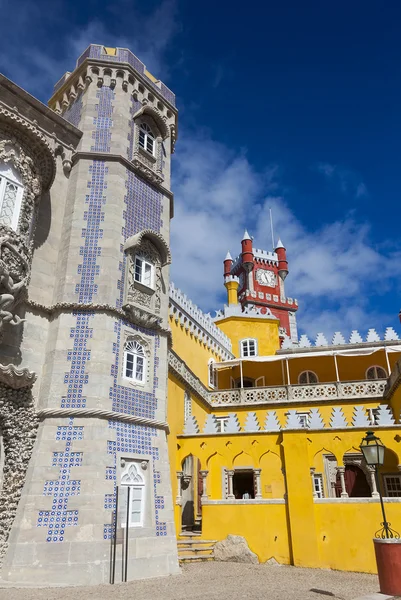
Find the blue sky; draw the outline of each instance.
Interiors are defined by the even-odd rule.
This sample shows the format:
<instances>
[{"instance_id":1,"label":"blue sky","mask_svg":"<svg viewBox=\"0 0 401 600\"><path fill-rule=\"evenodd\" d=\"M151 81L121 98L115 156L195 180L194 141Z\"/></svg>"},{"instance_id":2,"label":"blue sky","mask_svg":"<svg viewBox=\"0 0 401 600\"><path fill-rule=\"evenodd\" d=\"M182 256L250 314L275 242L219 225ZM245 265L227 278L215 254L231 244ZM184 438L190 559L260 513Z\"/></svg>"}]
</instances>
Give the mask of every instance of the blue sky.
<instances>
[{"instance_id":1,"label":"blue sky","mask_svg":"<svg viewBox=\"0 0 401 600\"><path fill-rule=\"evenodd\" d=\"M270 249L268 207L273 207L275 230L287 247L290 271L286 293L299 299L298 321L301 331L313 336L319 331L326 332L376 329L381 333L389 325L400 331L397 314L400 307L401 242L399 234L401 179L400 160L401 122L401 4L397 2L350 1L264 2L153 0L112 3L61 1L15 2L0 0L1 13L8 17L0 41L0 71L45 102L51 94L52 87L89 43L128 47L176 93L179 110L179 140L173 166L173 185L176 198L176 215L172 223L173 279L204 310L216 309L223 303L222 261L228 249L237 255L245 226L255 238L256 247Z\"/></svg>"}]
</instances>

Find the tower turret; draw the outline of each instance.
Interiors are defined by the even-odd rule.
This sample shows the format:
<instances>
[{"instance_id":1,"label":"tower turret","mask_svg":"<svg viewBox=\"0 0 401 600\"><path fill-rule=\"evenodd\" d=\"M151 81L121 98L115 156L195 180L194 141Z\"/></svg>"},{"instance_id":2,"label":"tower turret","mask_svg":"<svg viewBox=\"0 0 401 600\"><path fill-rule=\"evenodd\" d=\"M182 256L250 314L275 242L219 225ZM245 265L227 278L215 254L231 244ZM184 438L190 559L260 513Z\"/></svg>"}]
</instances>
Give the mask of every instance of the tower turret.
<instances>
[{"instance_id":1,"label":"tower turret","mask_svg":"<svg viewBox=\"0 0 401 600\"><path fill-rule=\"evenodd\" d=\"M230 252L227 252L227 254L224 260L224 278L225 278L231 274L231 269L233 261Z\"/></svg>"},{"instance_id":2,"label":"tower turret","mask_svg":"<svg viewBox=\"0 0 401 600\"><path fill-rule=\"evenodd\" d=\"M288 262L286 256L286 250L280 238L275 249L278 260L278 274L280 278L284 281L288 274Z\"/></svg>"},{"instance_id":3,"label":"tower turret","mask_svg":"<svg viewBox=\"0 0 401 600\"><path fill-rule=\"evenodd\" d=\"M252 239L249 234L247 230L245 230L243 238L241 242L242 248L242 266L248 274L253 268L254 264L254 256L253 252Z\"/></svg>"}]
</instances>

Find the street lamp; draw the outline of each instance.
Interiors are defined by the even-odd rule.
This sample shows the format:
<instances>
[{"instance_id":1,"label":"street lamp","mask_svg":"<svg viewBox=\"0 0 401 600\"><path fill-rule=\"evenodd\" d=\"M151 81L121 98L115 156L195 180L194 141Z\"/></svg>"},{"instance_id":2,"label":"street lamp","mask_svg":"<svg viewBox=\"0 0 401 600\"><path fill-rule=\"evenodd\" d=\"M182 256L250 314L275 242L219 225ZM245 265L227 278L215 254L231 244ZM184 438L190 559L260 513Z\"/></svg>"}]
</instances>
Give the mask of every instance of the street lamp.
<instances>
[{"instance_id":1,"label":"street lamp","mask_svg":"<svg viewBox=\"0 0 401 600\"><path fill-rule=\"evenodd\" d=\"M383 518L383 523L382 521L383 528L376 533L376 537L387 538L399 538L399 534L390 529L390 524L387 520L378 476L378 466L384 464L384 459L385 447L381 441L372 431L368 431L365 438L363 438L361 443L360 448L365 460L366 464L374 468L376 484L380 499Z\"/></svg>"}]
</instances>

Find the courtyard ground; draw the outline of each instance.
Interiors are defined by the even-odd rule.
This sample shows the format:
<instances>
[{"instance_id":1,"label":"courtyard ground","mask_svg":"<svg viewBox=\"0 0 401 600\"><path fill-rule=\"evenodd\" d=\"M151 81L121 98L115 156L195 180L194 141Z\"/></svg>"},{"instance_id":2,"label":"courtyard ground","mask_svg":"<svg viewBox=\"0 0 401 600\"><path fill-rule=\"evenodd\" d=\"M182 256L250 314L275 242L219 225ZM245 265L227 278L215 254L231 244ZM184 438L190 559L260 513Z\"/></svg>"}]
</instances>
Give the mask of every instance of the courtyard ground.
<instances>
[{"instance_id":1,"label":"courtyard ground","mask_svg":"<svg viewBox=\"0 0 401 600\"><path fill-rule=\"evenodd\" d=\"M287 566L253 565L233 563L207 562L195 564L184 565L181 575L137 581L126 584L107 585L88 587L32 589L0 588L1 600L141 600L291 600L310 600L329 599L352 600L371 593L378 592L379 587L377 576L365 574L313 569L306 569ZM313 589L319 590L324 593L310 591Z\"/></svg>"}]
</instances>

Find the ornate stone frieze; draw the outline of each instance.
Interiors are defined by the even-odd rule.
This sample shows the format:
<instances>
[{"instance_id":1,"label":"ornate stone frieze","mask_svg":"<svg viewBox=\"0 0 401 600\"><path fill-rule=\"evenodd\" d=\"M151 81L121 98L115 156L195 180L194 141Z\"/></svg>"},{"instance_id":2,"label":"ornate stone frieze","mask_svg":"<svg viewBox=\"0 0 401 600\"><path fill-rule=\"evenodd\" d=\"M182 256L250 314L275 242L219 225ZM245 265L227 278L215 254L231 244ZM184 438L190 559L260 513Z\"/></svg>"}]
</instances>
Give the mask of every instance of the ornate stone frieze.
<instances>
[{"instance_id":1,"label":"ornate stone frieze","mask_svg":"<svg viewBox=\"0 0 401 600\"><path fill-rule=\"evenodd\" d=\"M149 239L141 237L140 245L133 245L126 250L127 254L127 273L125 291L125 299L123 308L129 312L136 306L144 307L148 311L158 314L160 313L162 285L161 266L160 254L152 242ZM151 264L154 271L152 287L147 287L136 280L135 275L135 260L138 257Z\"/></svg>"},{"instance_id":2,"label":"ornate stone frieze","mask_svg":"<svg viewBox=\"0 0 401 600\"><path fill-rule=\"evenodd\" d=\"M17 305L26 297L28 284L30 275L30 254L24 242L18 234L9 230L5 226L0 226L0 335L5 323L12 325L18 325L22 320L15 312Z\"/></svg>"},{"instance_id":3,"label":"ornate stone frieze","mask_svg":"<svg viewBox=\"0 0 401 600\"><path fill-rule=\"evenodd\" d=\"M141 175L146 179L152 183L161 185L164 179L159 175L151 169L144 164L141 160L139 156L133 158L132 163L133 165L139 173Z\"/></svg>"},{"instance_id":4,"label":"ornate stone frieze","mask_svg":"<svg viewBox=\"0 0 401 600\"><path fill-rule=\"evenodd\" d=\"M186 366L185 362L178 357L173 351L170 351L168 355L168 363L170 371L181 381L182 381L190 388L191 392L202 400L210 407L209 396L209 392L208 390L194 373Z\"/></svg>"},{"instance_id":5,"label":"ornate stone frieze","mask_svg":"<svg viewBox=\"0 0 401 600\"><path fill-rule=\"evenodd\" d=\"M0 382L9 387L15 390L32 386L37 379L36 373L26 368L20 369L11 364L7 365L0 365Z\"/></svg>"}]
</instances>

